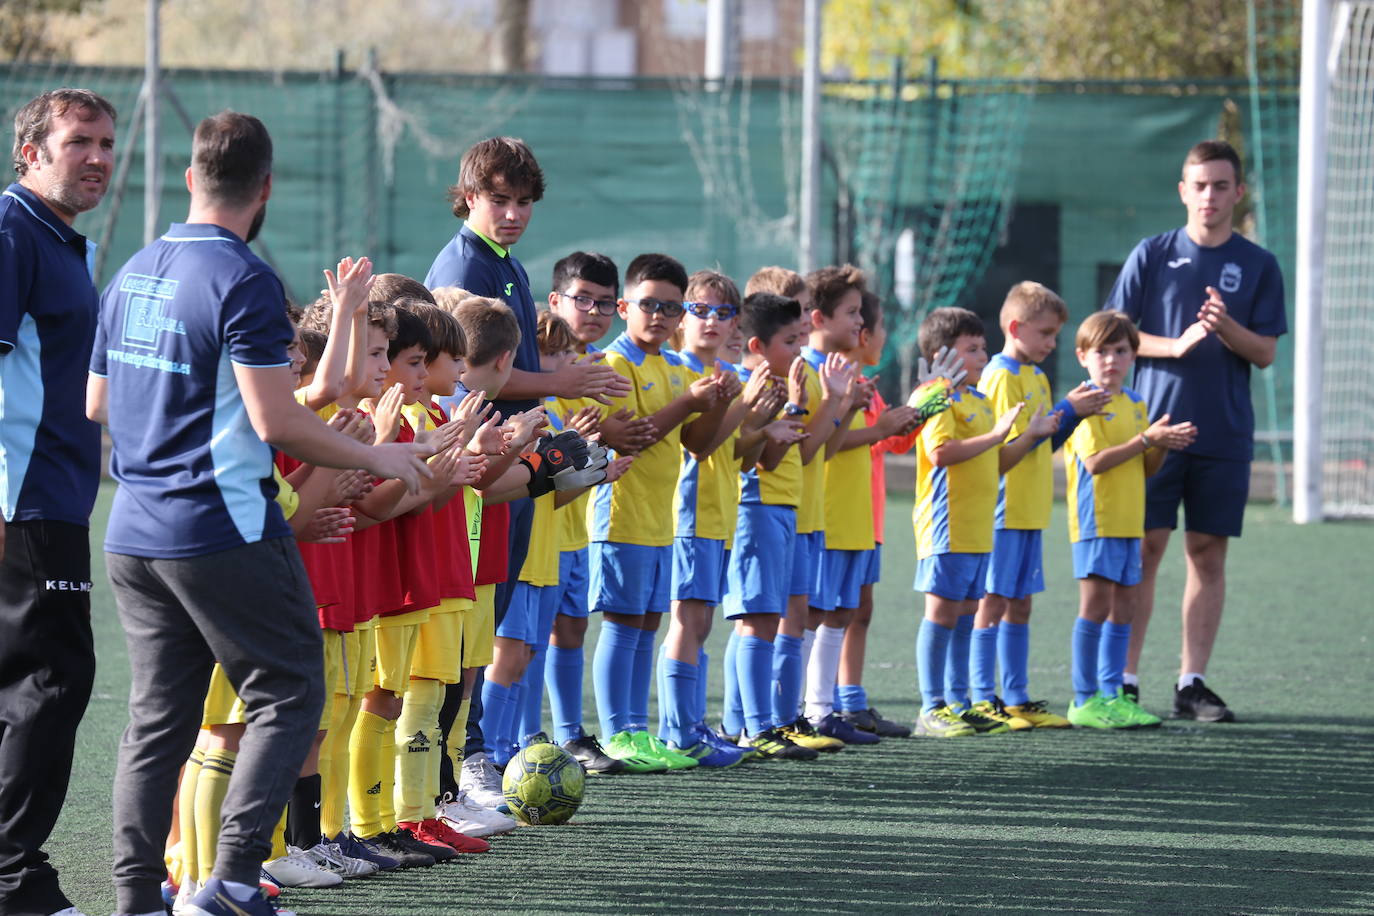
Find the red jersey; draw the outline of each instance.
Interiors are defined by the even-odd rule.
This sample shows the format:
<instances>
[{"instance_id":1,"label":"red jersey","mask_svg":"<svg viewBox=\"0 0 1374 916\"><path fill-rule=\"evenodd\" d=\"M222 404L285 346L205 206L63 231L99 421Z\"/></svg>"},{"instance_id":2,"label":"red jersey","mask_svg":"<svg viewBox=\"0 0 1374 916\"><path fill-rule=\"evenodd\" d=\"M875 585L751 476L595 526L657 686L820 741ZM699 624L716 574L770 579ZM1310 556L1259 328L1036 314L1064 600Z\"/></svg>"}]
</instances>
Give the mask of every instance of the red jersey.
<instances>
[{"instance_id":1,"label":"red jersey","mask_svg":"<svg viewBox=\"0 0 1374 916\"><path fill-rule=\"evenodd\" d=\"M874 534L876 543L881 544L883 540L886 492L885 479L885 453L905 453L912 449L919 434L919 429L907 435L895 435L874 443L870 447L873 460L871 477L872 485L873 517L875 530ZM863 411L867 426L873 426L879 415L888 408L881 396L875 391L873 398Z\"/></svg>"},{"instance_id":2,"label":"red jersey","mask_svg":"<svg viewBox=\"0 0 1374 916\"><path fill-rule=\"evenodd\" d=\"M310 582L322 628L346 632L353 630L355 623L351 547L349 543L325 544L296 542ZM284 477L296 470L303 463L278 451L275 456L276 465ZM333 473L328 469L319 469L314 473Z\"/></svg>"},{"instance_id":3,"label":"red jersey","mask_svg":"<svg viewBox=\"0 0 1374 916\"><path fill-rule=\"evenodd\" d=\"M506 503L483 506L481 539L474 582L477 586L505 582L509 576L509 508Z\"/></svg>"},{"instance_id":4,"label":"red jersey","mask_svg":"<svg viewBox=\"0 0 1374 916\"><path fill-rule=\"evenodd\" d=\"M433 520L440 593L441 598L476 599L464 496L461 490L441 508L434 511ZM437 427L450 421L441 406L432 402L426 409L431 422Z\"/></svg>"},{"instance_id":5,"label":"red jersey","mask_svg":"<svg viewBox=\"0 0 1374 916\"><path fill-rule=\"evenodd\" d=\"M440 602L439 550L435 530L435 513L428 505L420 513L399 516L388 523L395 527L397 553L393 561L400 573L403 590L402 604L391 609L381 611L383 617L436 607ZM414 430L402 416L395 442L402 443L415 441Z\"/></svg>"}]
</instances>

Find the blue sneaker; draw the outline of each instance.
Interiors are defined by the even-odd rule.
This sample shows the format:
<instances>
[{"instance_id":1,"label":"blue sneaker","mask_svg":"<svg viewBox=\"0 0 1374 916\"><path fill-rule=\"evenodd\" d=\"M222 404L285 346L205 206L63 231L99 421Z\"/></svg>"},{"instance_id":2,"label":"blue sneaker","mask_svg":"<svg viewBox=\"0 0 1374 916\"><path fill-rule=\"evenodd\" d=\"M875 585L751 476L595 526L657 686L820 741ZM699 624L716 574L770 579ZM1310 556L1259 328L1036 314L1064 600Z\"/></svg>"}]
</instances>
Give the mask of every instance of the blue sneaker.
<instances>
[{"instance_id":1,"label":"blue sneaker","mask_svg":"<svg viewBox=\"0 0 1374 916\"><path fill-rule=\"evenodd\" d=\"M696 759L700 767L727 769L738 765L746 759L746 752L737 746L733 747L717 747L703 738L695 743L682 747L675 745L670 745L680 753Z\"/></svg>"},{"instance_id":2,"label":"blue sneaker","mask_svg":"<svg viewBox=\"0 0 1374 916\"><path fill-rule=\"evenodd\" d=\"M822 736L836 738L843 741L847 745L871 745L879 743L880 737L874 733L860 730L832 711L814 726Z\"/></svg>"},{"instance_id":3,"label":"blue sneaker","mask_svg":"<svg viewBox=\"0 0 1374 916\"><path fill-rule=\"evenodd\" d=\"M211 879L182 909L183 916L296 916L289 911L277 909L259 888L247 901L240 901L231 896L220 879Z\"/></svg>"},{"instance_id":4,"label":"blue sneaker","mask_svg":"<svg viewBox=\"0 0 1374 916\"><path fill-rule=\"evenodd\" d=\"M698 741L704 742L715 748L732 751L741 750L745 751L743 760L752 759L749 750L739 746L737 739L733 741L710 728L703 723L696 725L692 732Z\"/></svg>"},{"instance_id":5,"label":"blue sneaker","mask_svg":"<svg viewBox=\"0 0 1374 916\"><path fill-rule=\"evenodd\" d=\"M337 844L344 855L376 864L380 870L390 870L399 867L400 863L395 859L383 853L375 844L357 837L346 831L342 831L336 838L324 838L324 842Z\"/></svg>"}]
</instances>

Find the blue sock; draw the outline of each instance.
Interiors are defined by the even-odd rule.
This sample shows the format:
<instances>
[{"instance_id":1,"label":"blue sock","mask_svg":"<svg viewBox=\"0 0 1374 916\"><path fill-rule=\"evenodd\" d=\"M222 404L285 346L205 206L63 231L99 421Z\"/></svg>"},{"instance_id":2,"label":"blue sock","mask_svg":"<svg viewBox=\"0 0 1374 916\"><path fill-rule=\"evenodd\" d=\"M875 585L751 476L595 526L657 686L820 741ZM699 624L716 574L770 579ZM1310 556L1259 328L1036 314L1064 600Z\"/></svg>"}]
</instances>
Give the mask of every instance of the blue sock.
<instances>
[{"instance_id":1,"label":"blue sock","mask_svg":"<svg viewBox=\"0 0 1374 916\"><path fill-rule=\"evenodd\" d=\"M861 685L838 685L836 689L837 700L836 708L845 712L857 712L869 709L869 704L865 688Z\"/></svg>"},{"instance_id":2,"label":"blue sock","mask_svg":"<svg viewBox=\"0 0 1374 916\"><path fill-rule=\"evenodd\" d=\"M632 729L647 729L649 720L648 710L651 685L653 681L655 631L640 629L636 648L633 658L629 712Z\"/></svg>"},{"instance_id":3,"label":"blue sock","mask_svg":"<svg viewBox=\"0 0 1374 916\"><path fill-rule=\"evenodd\" d=\"M1124 670L1127 658L1131 629L1131 624L1118 624L1108 621L1103 624L1097 662L1098 689L1108 697L1114 696L1122 686Z\"/></svg>"},{"instance_id":4,"label":"blue sock","mask_svg":"<svg viewBox=\"0 0 1374 916\"><path fill-rule=\"evenodd\" d=\"M561 744L580 737L582 729L582 693L585 662L583 648L571 649L550 646L546 671L546 681L555 742Z\"/></svg>"},{"instance_id":5,"label":"blue sock","mask_svg":"<svg viewBox=\"0 0 1374 916\"><path fill-rule=\"evenodd\" d=\"M1098 690L1097 668L1102 625L1079 616L1075 621L1071 639L1072 671L1072 680L1076 704L1080 706L1088 701Z\"/></svg>"},{"instance_id":6,"label":"blue sock","mask_svg":"<svg viewBox=\"0 0 1374 916\"><path fill-rule=\"evenodd\" d=\"M488 679L483 682L483 714L482 721L483 731L491 748L491 756L494 764L503 765L508 760L510 742L509 733L516 711L517 693L518 685L503 686Z\"/></svg>"},{"instance_id":7,"label":"blue sock","mask_svg":"<svg viewBox=\"0 0 1374 916\"><path fill-rule=\"evenodd\" d=\"M1030 702L1028 688L1029 625L1009 623L1004 620L998 625L998 659L1001 669L1004 702L1008 705L1017 706Z\"/></svg>"},{"instance_id":8,"label":"blue sock","mask_svg":"<svg viewBox=\"0 0 1374 916\"><path fill-rule=\"evenodd\" d=\"M996 670L998 635L998 625L984 628L975 628L972 633L972 642L970 658L970 675L971 697L974 702L995 700L997 691Z\"/></svg>"},{"instance_id":9,"label":"blue sock","mask_svg":"<svg viewBox=\"0 0 1374 916\"><path fill-rule=\"evenodd\" d=\"M949 704L960 704L966 708L970 705L969 688L970 655L974 618L972 614L959 616L948 646L945 673L945 701Z\"/></svg>"},{"instance_id":10,"label":"blue sock","mask_svg":"<svg viewBox=\"0 0 1374 916\"><path fill-rule=\"evenodd\" d=\"M737 653L741 638L738 632L732 628L725 649L723 661L723 701L721 727L725 733L735 735L740 734L744 727L744 719L742 701L737 668Z\"/></svg>"},{"instance_id":11,"label":"blue sock","mask_svg":"<svg viewBox=\"0 0 1374 916\"><path fill-rule=\"evenodd\" d=\"M547 657L548 643L537 644L522 681L522 696L520 724L515 735L519 740L542 730L542 711L545 681L545 668Z\"/></svg>"},{"instance_id":12,"label":"blue sock","mask_svg":"<svg viewBox=\"0 0 1374 916\"><path fill-rule=\"evenodd\" d=\"M658 726L655 732L662 740L669 740L664 736L667 728L667 719L669 712L667 698L669 694L669 687L667 682L668 670L667 646L665 641L659 648L657 655L654 679L656 693L659 699L657 706L658 718Z\"/></svg>"},{"instance_id":13,"label":"blue sock","mask_svg":"<svg viewBox=\"0 0 1374 916\"><path fill-rule=\"evenodd\" d=\"M693 710L696 702L698 670L697 665L670 658L665 655L660 660L661 668L664 672L663 681L664 687L659 696L659 703L663 725L659 735L662 740L671 742L679 747L688 747L697 740L691 735L693 723Z\"/></svg>"},{"instance_id":14,"label":"blue sock","mask_svg":"<svg viewBox=\"0 0 1374 916\"><path fill-rule=\"evenodd\" d=\"M774 648L772 643L759 637L747 636L740 639L736 654L737 674L743 706L745 727L748 735L755 735L772 727L773 675Z\"/></svg>"},{"instance_id":15,"label":"blue sock","mask_svg":"<svg viewBox=\"0 0 1374 916\"><path fill-rule=\"evenodd\" d=\"M707 695L709 664L709 657L705 650L701 649L698 655L697 691L693 711L693 725L704 725L705 721L707 705Z\"/></svg>"},{"instance_id":16,"label":"blue sock","mask_svg":"<svg viewBox=\"0 0 1374 916\"><path fill-rule=\"evenodd\" d=\"M772 677L775 683L773 699L772 720L778 724L791 724L797 719L802 692L803 676L801 661L802 639L780 633L775 638L773 645Z\"/></svg>"},{"instance_id":17,"label":"blue sock","mask_svg":"<svg viewBox=\"0 0 1374 916\"><path fill-rule=\"evenodd\" d=\"M614 733L630 728L630 683L640 630L603 619L601 629L593 659L593 680L603 738L608 741Z\"/></svg>"},{"instance_id":18,"label":"blue sock","mask_svg":"<svg viewBox=\"0 0 1374 916\"><path fill-rule=\"evenodd\" d=\"M954 632L953 628L948 628L923 618L919 626L916 644L916 660L920 690L922 694L922 712L929 711L945 704L944 685L948 647Z\"/></svg>"}]
</instances>

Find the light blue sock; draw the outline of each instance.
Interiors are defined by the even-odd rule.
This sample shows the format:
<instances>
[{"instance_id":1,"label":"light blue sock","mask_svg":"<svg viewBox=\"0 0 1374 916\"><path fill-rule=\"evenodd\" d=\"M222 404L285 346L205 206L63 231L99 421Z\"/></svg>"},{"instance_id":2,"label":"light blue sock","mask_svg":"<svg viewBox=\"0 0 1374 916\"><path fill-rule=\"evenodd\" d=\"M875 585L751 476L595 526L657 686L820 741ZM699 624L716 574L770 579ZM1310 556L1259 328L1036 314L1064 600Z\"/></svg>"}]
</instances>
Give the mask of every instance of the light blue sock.
<instances>
[{"instance_id":1,"label":"light blue sock","mask_svg":"<svg viewBox=\"0 0 1374 916\"><path fill-rule=\"evenodd\" d=\"M482 685L483 706L482 727L491 748L492 761L502 766L509 756L510 737L509 733L516 711L517 685L503 686L487 678Z\"/></svg>"},{"instance_id":2,"label":"light blue sock","mask_svg":"<svg viewBox=\"0 0 1374 916\"><path fill-rule=\"evenodd\" d=\"M1071 639L1072 671L1072 680L1075 696L1075 703L1081 706L1089 700L1098 690L1097 668L1102 625L1079 616L1075 621Z\"/></svg>"},{"instance_id":3,"label":"light blue sock","mask_svg":"<svg viewBox=\"0 0 1374 916\"><path fill-rule=\"evenodd\" d=\"M974 615L962 615L958 617L948 646L945 673L945 701L949 704L961 704L966 708L970 705L969 688L969 662L974 619Z\"/></svg>"},{"instance_id":4,"label":"light blue sock","mask_svg":"<svg viewBox=\"0 0 1374 916\"><path fill-rule=\"evenodd\" d=\"M919 626L916 644L916 660L919 684L922 696L922 712L930 711L945 704L944 690L945 672L948 649L954 630L923 618Z\"/></svg>"},{"instance_id":5,"label":"light blue sock","mask_svg":"<svg viewBox=\"0 0 1374 916\"><path fill-rule=\"evenodd\" d=\"M991 701L996 698L996 671L998 632L998 626L994 625L990 627L973 629L970 657L970 676L971 698L974 702Z\"/></svg>"},{"instance_id":6,"label":"light blue sock","mask_svg":"<svg viewBox=\"0 0 1374 916\"><path fill-rule=\"evenodd\" d=\"M519 740L542 730L542 711L545 681L545 670L548 648L547 641L537 644L522 681L522 696L520 725L515 736Z\"/></svg>"},{"instance_id":7,"label":"light blue sock","mask_svg":"<svg viewBox=\"0 0 1374 916\"><path fill-rule=\"evenodd\" d=\"M554 740L560 744L580 737L583 723L582 694L585 663L583 648L568 649L550 645L546 673L550 710L554 731Z\"/></svg>"},{"instance_id":8,"label":"light blue sock","mask_svg":"<svg viewBox=\"0 0 1374 916\"><path fill-rule=\"evenodd\" d=\"M791 724L798 718L804 673L801 665L802 642L800 638L778 633L773 644L773 662L772 677L775 684L772 715L773 722L777 724Z\"/></svg>"},{"instance_id":9,"label":"light blue sock","mask_svg":"<svg viewBox=\"0 0 1374 916\"><path fill-rule=\"evenodd\" d=\"M741 694L746 732L750 735L756 735L772 726L773 676L774 647L772 643L756 636L746 636L740 640L736 655L737 675Z\"/></svg>"},{"instance_id":10,"label":"light blue sock","mask_svg":"<svg viewBox=\"0 0 1374 916\"><path fill-rule=\"evenodd\" d=\"M667 729L668 705L665 698L669 695L667 656L666 641L658 647L654 678L656 693L659 699L657 706L657 712L658 726L655 732L662 740L668 740L664 735Z\"/></svg>"},{"instance_id":11,"label":"light blue sock","mask_svg":"<svg viewBox=\"0 0 1374 916\"><path fill-rule=\"evenodd\" d=\"M693 711L693 725L704 725L706 716L709 663L709 657L705 650L701 649L698 655L697 691Z\"/></svg>"},{"instance_id":12,"label":"light blue sock","mask_svg":"<svg viewBox=\"0 0 1374 916\"><path fill-rule=\"evenodd\" d=\"M664 673L663 680L664 686L659 695L660 710L664 713L660 718L665 723L658 736L663 740L671 742L679 747L687 747L697 742L691 734L693 723L693 710L696 701L698 670L697 665L670 658L664 655L659 662Z\"/></svg>"},{"instance_id":13,"label":"light blue sock","mask_svg":"<svg viewBox=\"0 0 1374 916\"><path fill-rule=\"evenodd\" d=\"M630 724L630 683L640 630L603 619L593 661L593 681L603 739L608 740L617 732L628 729Z\"/></svg>"},{"instance_id":14,"label":"light blue sock","mask_svg":"<svg viewBox=\"0 0 1374 916\"><path fill-rule=\"evenodd\" d=\"M1010 623L1003 620L998 627L998 659L1001 669L1003 700L1007 705L1018 706L1031 702L1028 690L1029 625Z\"/></svg>"},{"instance_id":15,"label":"light blue sock","mask_svg":"<svg viewBox=\"0 0 1374 916\"><path fill-rule=\"evenodd\" d=\"M640 629L636 648L633 658L633 665L630 686L630 706L629 711L632 729L648 729L649 713L648 713L650 690L653 680L655 631Z\"/></svg>"},{"instance_id":16,"label":"light blue sock","mask_svg":"<svg viewBox=\"0 0 1374 916\"><path fill-rule=\"evenodd\" d=\"M726 734L739 735L744 727L744 718L741 691L739 685L737 662L737 653L741 638L738 632L732 628L725 649L723 661L723 701L721 727Z\"/></svg>"},{"instance_id":17,"label":"light blue sock","mask_svg":"<svg viewBox=\"0 0 1374 916\"><path fill-rule=\"evenodd\" d=\"M861 685L838 685L836 689L836 708L844 712L854 712L863 711L869 709L869 703L865 688Z\"/></svg>"},{"instance_id":18,"label":"light blue sock","mask_svg":"<svg viewBox=\"0 0 1374 916\"><path fill-rule=\"evenodd\" d=\"M1119 624L1108 621L1103 624L1097 662L1098 689L1106 696L1114 696L1122 686L1124 669L1126 664L1131 630L1131 624Z\"/></svg>"}]
</instances>

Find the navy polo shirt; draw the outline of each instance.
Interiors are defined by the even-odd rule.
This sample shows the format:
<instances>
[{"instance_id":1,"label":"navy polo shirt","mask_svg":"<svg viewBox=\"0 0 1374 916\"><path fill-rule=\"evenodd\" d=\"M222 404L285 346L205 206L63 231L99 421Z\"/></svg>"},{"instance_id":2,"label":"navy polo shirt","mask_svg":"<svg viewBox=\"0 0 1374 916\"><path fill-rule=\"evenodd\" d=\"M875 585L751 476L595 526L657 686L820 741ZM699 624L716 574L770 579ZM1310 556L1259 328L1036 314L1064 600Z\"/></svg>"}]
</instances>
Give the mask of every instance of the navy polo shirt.
<instances>
[{"instance_id":1,"label":"navy polo shirt","mask_svg":"<svg viewBox=\"0 0 1374 916\"><path fill-rule=\"evenodd\" d=\"M425 286L431 289L446 286L457 286L479 296L501 299L511 307L519 323L521 338L514 357L514 368L530 372L540 372L539 353L536 332L536 310L526 270L508 251L503 255L497 252L488 241L465 224L451 241L438 253L425 279ZM539 406L539 399L499 399L492 402L504 417Z\"/></svg>"},{"instance_id":2,"label":"navy polo shirt","mask_svg":"<svg viewBox=\"0 0 1374 916\"><path fill-rule=\"evenodd\" d=\"M98 488L100 468L100 428L85 416L86 371L94 338L98 300L91 274L94 245L57 216L29 189L15 182L0 195L0 507L7 522L45 519L87 526Z\"/></svg>"},{"instance_id":3,"label":"navy polo shirt","mask_svg":"<svg viewBox=\"0 0 1374 916\"><path fill-rule=\"evenodd\" d=\"M229 230L209 224L173 224L164 236L131 257L104 291L90 372L108 378L110 433L114 444L110 471L120 484L112 506L105 547L108 552L152 558L191 558L292 533L274 499L273 451L253 429L236 382L234 367L270 368L290 365L286 352L294 333L286 314L284 290L274 271Z\"/></svg>"},{"instance_id":4,"label":"navy polo shirt","mask_svg":"<svg viewBox=\"0 0 1374 916\"><path fill-rule=\"evenodd\" d=\"M1196 319L1210 286L1217 288L1230 316L1259 335L1277 337L1287 333L1283 280L1275 257L1236 232L1224 244L1207 249L1193 242L1183 227L1140 241L1127 260L1108 298L1106 308L1123 310L1144 333L1177 339ZM1199 430L1195 442L1186 451L1203 456L1248 461L1253 457L1254 415L1250 389L1251 363L1229 350L1216 334L1210 334L1182 359L1142 358L1137 361L1132 387L1144 398L1153 419L1168 414L1173 422L1193 421Z\"/></svg>"}]
</instances>

